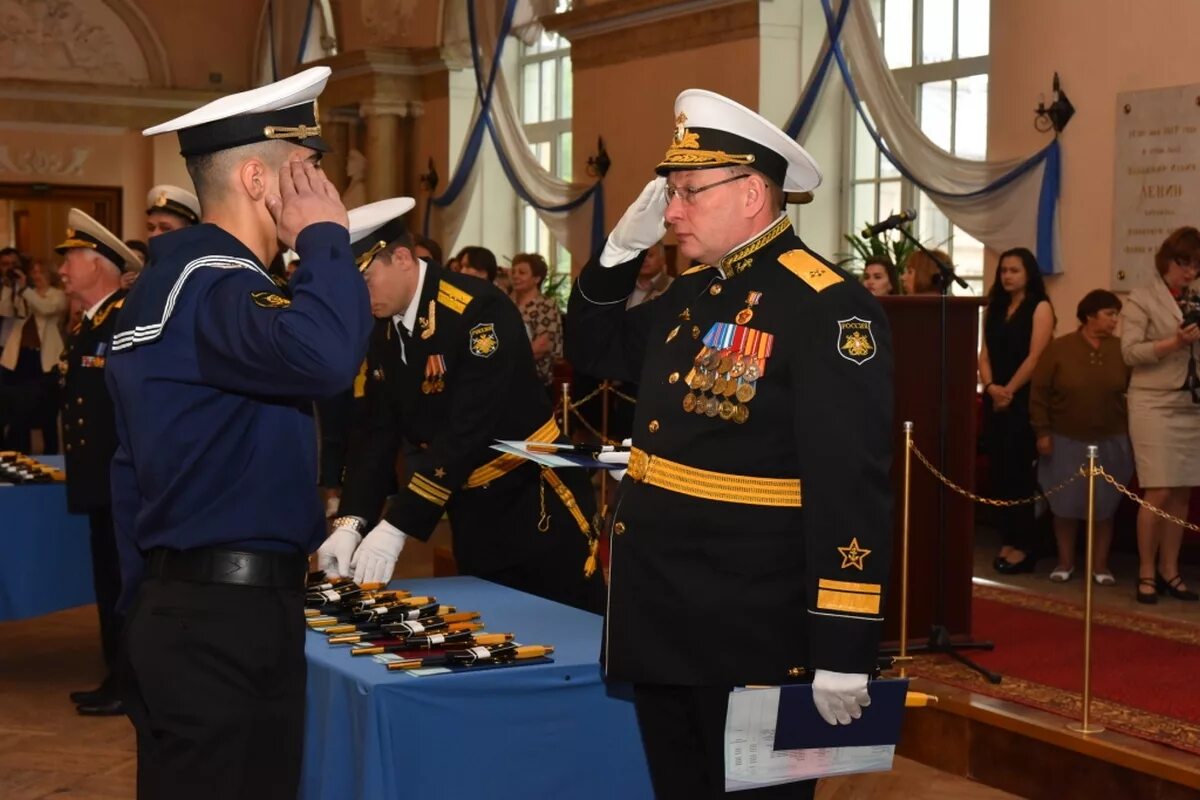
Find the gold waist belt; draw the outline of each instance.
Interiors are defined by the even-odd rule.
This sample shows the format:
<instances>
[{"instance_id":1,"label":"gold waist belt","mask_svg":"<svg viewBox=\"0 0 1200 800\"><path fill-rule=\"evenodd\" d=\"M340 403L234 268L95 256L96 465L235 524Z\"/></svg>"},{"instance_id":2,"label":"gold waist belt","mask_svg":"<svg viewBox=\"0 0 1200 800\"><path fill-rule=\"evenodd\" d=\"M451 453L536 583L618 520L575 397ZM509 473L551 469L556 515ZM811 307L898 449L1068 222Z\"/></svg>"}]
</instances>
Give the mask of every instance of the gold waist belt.
<instances>
[{"instance_id":1,"label":"gold waist belt","mask_svg":"<svg viewBox=\"0 0 1200 800\"><path fill-rule=\"evenodd\" d=\"M495 458L471 472L463 488L477 488L496 480L527 461L519 456L505 453ZM532 433L525 441L548 443L556 441L560 435L560 430L556 420L551 418L548 422Z\"/></svg>"},{"instance_id":2,"label":"gold waist belt","mask_svg":"<svg viewBox=\"0 0 1200 800\"><path fill-rule=\"evenodd\" d=\"M670 491L703 499L754 505L785 507L802 507L801 483L799 479L754 477L718 472L691 467L649 454L635 447L631 451L627 474L634 480Z\"/></svg>"}]
</instances>

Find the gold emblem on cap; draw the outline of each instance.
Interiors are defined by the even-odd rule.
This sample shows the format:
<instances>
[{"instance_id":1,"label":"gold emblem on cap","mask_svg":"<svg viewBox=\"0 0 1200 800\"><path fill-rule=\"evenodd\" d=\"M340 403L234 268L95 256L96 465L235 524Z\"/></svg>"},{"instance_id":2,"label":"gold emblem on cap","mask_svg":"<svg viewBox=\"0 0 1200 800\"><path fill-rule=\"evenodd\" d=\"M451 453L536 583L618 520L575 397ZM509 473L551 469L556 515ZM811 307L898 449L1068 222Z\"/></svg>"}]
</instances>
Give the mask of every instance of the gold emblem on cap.
<instances>
[{"instance_id":1,"label":"gold emblem on cap","mask_svg":"<svg viewBox=\"0 0 1200 800\"><path fill-rule=\"evenodd\" d=\"M694 149L700 148L699 136L696 133L688 132L686 127L687 117L685 113L681 112L675 117L675 128L673 140L675 147Z\"/></svg>"},{"instance_id":2,"label":"gold emblem on cap","mask_svg":"<svg viewBox=\"0 0 1200 800\"><path fill-rule=\"evenodd\" d=\"M164 192L158 195L153 204L156 207L163 207L167 205L168 201L167 194Z\"/></svg>"}]
</instances>

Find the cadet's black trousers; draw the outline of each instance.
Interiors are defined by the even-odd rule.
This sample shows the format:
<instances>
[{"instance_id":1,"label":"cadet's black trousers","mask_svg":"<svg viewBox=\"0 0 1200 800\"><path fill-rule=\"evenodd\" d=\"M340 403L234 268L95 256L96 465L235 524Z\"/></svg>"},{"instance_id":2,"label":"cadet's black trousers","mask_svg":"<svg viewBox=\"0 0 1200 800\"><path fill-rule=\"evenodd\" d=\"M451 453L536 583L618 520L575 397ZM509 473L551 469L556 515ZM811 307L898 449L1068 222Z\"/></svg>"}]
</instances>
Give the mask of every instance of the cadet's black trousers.
<instances>
[{"instance_id":1,"label":"cadet's black trousers","mask_svg":"<svg viewBox=\"0 0 1200 800\"><path fill-rule=\"evenodd\" d=\"M111 508L105 508L88 512L93 581L99 620L102 649L108 673L107 684L117 670L117 661L121 635L122 620L116 609L121 592L121 576Z\"/></svg>"},{"instance_id":2,"label":"cadet's black trousers","mask_svg":"<svg viewBox=\"0 0 1200 800\"><path fill-rule=\"evenodd\" d=\"M656 800L704 800L727 797L724 788L724 735L729 687L702 687L634 684L634 703ZM809 800L814 796L816 781L806 781L731 793L728 797L770 800Z\"/></svg>"},{"instance_id":3,"label":"cadet's black trousers","mask_svg":"<svg viewBox=\"0 0 1200 800\"><path fill-rule=\"evenodd\" d=\"M138 734L138 800L295 800L299 785L303 738L306 665L304 654L303 590L186 582L151 577L144 580L128 618L126 641L130 672L125 689L126 708Z\"/></svg>"}]
</instances>

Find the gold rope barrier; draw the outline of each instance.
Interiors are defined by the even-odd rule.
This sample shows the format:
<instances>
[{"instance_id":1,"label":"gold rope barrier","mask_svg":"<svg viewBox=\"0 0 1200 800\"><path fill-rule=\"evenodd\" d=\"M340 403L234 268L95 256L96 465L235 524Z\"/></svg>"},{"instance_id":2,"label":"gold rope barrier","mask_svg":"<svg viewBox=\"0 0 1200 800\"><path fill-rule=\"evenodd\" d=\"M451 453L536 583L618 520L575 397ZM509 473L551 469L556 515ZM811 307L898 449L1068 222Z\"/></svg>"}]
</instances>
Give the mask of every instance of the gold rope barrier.
<instances>
[{"instance_id":1,"label":"gold rope barrier","mask_svg":"<svg viewBox=\"0 0 1200 800\"><path fill-rule=\"evenodd\" d=\"M1099 448L1095 445L1089 445L1087 449L1088 461L1088 483L1086 561L1085 581L1084 646L1084 671L1082 699L1082 724L1070 723L1065 726L1069 729L1086 735L1102 732L1104 727L1090 725L1091 687L1091 635L1093 611L1093 588L1092 571L1094 544L1095 500L1095 480L1097 473L1096 461Z\"/></svg>"}]
</instances>

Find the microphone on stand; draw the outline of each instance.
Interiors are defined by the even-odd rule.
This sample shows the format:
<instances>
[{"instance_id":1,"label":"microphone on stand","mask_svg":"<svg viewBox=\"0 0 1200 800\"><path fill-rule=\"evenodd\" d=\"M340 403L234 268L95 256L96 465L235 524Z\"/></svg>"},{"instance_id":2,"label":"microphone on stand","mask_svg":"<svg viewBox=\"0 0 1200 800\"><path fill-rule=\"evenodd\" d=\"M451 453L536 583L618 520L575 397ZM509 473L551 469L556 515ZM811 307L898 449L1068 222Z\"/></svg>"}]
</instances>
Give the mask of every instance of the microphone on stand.
<instances>
[{"instance_id":1,"label":"microphone on stand","mask_svg":"<svg viewBox=\"0 0 1200 800\"><path fill-rule=\"evenodd\" d=\"M880 234L897 228L916 219L917 213L916 209L909 208L898 214L893 214L884 220L868 226L863 229L862 234L864 238L876 237Z\"/></svg>"}]
</instances>

